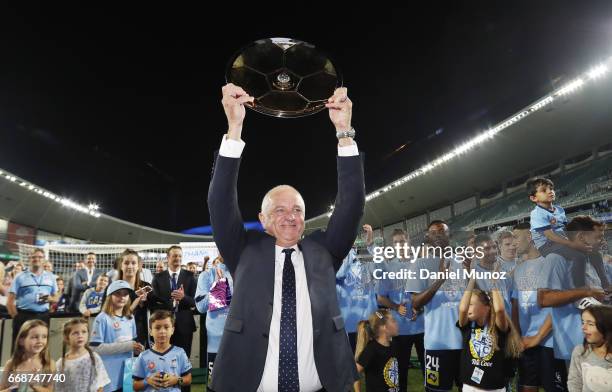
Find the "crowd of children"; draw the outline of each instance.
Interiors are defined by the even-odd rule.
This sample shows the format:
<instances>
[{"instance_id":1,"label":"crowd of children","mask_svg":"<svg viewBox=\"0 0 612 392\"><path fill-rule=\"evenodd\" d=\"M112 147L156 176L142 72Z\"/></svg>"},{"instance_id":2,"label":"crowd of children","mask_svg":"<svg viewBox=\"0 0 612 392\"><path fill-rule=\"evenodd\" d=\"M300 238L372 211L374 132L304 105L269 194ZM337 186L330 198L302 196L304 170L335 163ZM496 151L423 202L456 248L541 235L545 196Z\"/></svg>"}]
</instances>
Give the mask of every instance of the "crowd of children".
<instances>
[{"instance_id":1,"label":"crowd of children","mask_svg":"<svg viewBox=\"0 0 612 392\"><path fill-rule=\"evenodd\" d=\"M169 343L174 331L174 316L172 312L161 310L154 312L149 319L149 333L154 343L150 349L145 350L142 344L136 342L136 325L131 309L130 295L133 290L127 281L117 280L108 287L107 295L100 312L96 317L91 332L87 319L72 319L65 324L63 332L64 350L63 356L55 362L50 358L48 344L48 325L42 320L29 320L22 325L17 335L13 355L5 365L0 385L0 391L33 391L37 392L58 391L90 391L94 392L122 390L124 383L124 369L126 362L136 356L133 365L133 389L149 391L162 389L171 392L179 392L181 386L191 385L191 364L184 350Z\"/></svg>"}]
</instances>

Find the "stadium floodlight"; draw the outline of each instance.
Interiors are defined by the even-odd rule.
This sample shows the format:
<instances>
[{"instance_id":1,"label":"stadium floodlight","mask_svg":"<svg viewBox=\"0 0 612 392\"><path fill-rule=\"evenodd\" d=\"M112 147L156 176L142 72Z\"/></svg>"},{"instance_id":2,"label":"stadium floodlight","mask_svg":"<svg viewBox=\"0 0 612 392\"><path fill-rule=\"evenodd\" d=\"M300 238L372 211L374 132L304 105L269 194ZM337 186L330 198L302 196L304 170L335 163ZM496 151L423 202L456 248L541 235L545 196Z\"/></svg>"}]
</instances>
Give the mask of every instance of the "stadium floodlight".
<instances>
[{"instance_id":1,"label":"stadium floodlight","mask_svg":"<svg viewBox=\"0 0 612 392\"><path fill-rule=\"evenodd\" d=\"M602 77L608 70L608 69L605 64L600 64L594 67L587 73L590 79L596 79Z\"/></svg>"},{"instance_id":2,"label":"stadium floodlight","mask_svg":"<svg viewBox=\"0 0 612 392\"><path fill-rule=\"evenodd\" d=\"M386 192L426 173L439 166L446 163L459 156L468 152L478 145L486 142L492 139L499 132L515 124L535 112L554 102L555 98L575 92L582 87L590 80L594 80L605 76L608 70L608 65L612 64L612 56L606 62L593 67L589 71L550 94L493 127L469 140L461 144L454 149L431 162L425 164L419 168L383 187L365 196L366 203Z\"/></svg>"},{"instance_id":3,"label":"stadium floodlight","mask_svg":"<svg viewBox=\"0 0 612 392\"><path fill-rule=\"evenodd\" d=\"M98 218L102 215L98 211L100 207L97 203L90 203L88 207L79 204L69 199L58 196L51 192L38 187L10 173L0 169L0 179L3 178L11 182L18 183L20 187L22 187L30 191L59 203L66 207L76 210L80 212L89 214L94 217Z\"/></svg>"},{"instance_id":4,"label":"stadium floodlight","mask_svg":"<svg viewBox=\"0 0 612 392\"><path fill-rule=\"evenodd\" d=\"M584 80L580 78L579 78L575 80L571 82L570 82L563 87L557 91L556 95L566 95L573 92L584 85Z\"/></svg>"}]
</instances>

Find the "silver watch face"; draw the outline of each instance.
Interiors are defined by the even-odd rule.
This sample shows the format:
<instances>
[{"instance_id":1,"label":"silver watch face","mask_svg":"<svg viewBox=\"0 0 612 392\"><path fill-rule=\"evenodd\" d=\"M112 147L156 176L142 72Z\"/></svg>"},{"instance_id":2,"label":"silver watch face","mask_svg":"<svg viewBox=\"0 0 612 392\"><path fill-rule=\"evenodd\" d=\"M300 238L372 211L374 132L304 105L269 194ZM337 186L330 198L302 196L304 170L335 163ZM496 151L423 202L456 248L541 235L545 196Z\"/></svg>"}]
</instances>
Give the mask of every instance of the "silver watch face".
<instances>
[{"instance_id":1,"label":"silver watch face","mask_svg":"<svg viewBox=\"0 0 612 392\"><path fill-rule=\"evenodd\" d=\"M342 79L335 64L329 58L313 45L306 42L288 38L270 38L256 41L242 49L231 58L226 73L226 81L241 87L250 95L255 98L254 102L245 105L258 112L277 117L300 117L310 115L325 109L325 101L333 95L335 89L342 86Z\"/></svg>"}]
</instances>

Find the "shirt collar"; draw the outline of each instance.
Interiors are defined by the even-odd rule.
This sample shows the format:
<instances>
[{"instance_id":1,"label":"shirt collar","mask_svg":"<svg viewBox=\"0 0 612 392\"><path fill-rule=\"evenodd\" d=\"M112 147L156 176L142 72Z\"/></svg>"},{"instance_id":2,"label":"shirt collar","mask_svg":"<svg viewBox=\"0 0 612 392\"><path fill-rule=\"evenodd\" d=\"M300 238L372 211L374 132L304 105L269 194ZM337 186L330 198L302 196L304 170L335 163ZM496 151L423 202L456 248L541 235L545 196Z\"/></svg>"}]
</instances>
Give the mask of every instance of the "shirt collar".
<instances>
[{"instance_id":1,"label":"shirt collar","mask_svg":"<svg viewBox=\"0 0 612 392\"><path fill-rule=\"evenodd\" d=\"M167 270L170 276L170 278L172 278L172 274L176 273L177 278L177 280L180 275L182 268L180 268L175 272L174 272L168 269L169 270Z\"/></svg>"},{"instance_id":2,"label":"shirt collar","mask_svg":"<svg viewBox=\"0 0 612 392\"><path fill-rule=\"evenodd\" d=\"M175 346L171 345L170 346L165 352L159 352L157 351L152 348L150 350L154 353L160 356L164 356L170 352L173 348Z\"/></svg>"},{"instance_id":3,"label":"shirt collar","mask_svg":"<svg viewBox=\"0 0 612 392\"><path fill-rule=\"evenodd\" d=\"M552 209L550 209L550 210L538 204L536 204L536 206L548 212L553 213L556 211L556 207L555 205L551 205Z\"/></svg>"},{"instance_id":4,"label":"shirt collar","mask_svg":"<svg viewBox=\"0 0 612 392\"><path fill-rule=\"evenodd\" d=\"M300 253L300 249L298 245L296 243L296 245L286 248L288 247L283 247L276 245L275 246L275 260L280 261L284 261L285 257L285 255L283 252L284 249L292 248L296 251L292 254L298 255Z\"/></svg>"}]
</instances>

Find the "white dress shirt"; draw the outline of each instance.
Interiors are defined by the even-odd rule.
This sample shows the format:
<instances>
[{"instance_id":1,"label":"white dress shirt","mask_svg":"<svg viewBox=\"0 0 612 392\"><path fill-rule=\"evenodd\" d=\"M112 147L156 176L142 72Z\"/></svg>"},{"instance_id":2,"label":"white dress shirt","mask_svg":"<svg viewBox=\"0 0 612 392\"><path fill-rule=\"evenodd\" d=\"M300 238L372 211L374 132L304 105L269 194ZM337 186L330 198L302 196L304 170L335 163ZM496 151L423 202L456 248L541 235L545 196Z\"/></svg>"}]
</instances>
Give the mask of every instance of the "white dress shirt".
<instances>
[{"instance_id":1,"label":"white dress shirt","mask_svg":"<svg viewBox=\"0 0 612 392\"><path fill-rule=\"evenodd\" d=\"M304 392L312 392L320 390L322 386L319 378L314 359L313 334L313 326L311 308L303 256L297 245L295 245L291 258L295 271L296 293L297 354L298 362L299 391ZM278 390L278 378L280 337L280 328L282 301L282 281L285 256L282 252L284 248L279 246L275 246L275 264L274 287L273 309L268 340L268 347L264 369L258 392L272 392Z\"/></svg>"},{"instance_id":2,"label":"white dress shirt","mask_svg":"<svg viewBox=\"0 0 612 392\"><path fill-rule=\"evenodd\" d=\"M169 276L171 285L172 285L173 275L173 274L177 273L176 274L177 290L178 288L179 290L180 286L178 286L178 282L179 278L182 268L178 267L180 268L176 269L178 270L173 272L172 270L168 269Z\"/></svg>"},{"instance_id":3,"label":"white dress shirt","mask_svg":"<svg viewBox=\"0 0 612 392\"><path fill-rule=\"evenodd\" d=\"M150 284L152 283L153 277L151 270L148 269L143 267L140 272L140 277L141 281L146 282ZM178 280L178 275L177 278Z\"/></svg>"},{"instance_id":4,"label":"white dress shirt","mask_svg":"<svg viewBox=\"0 0 612 392\"><path fill-rule=\"evenodd\" d=\"M89 270L91 269L86 268L87 278L87 285L90 286L92 285L92 280L94 272L94 269Z\"/></svg>"},{"instance_id":5,"label":"white dress shirt","mask_svg":"<svg viewBox=\"0 0 612 392\"><path fill-rule=\"evenodd\" d=\"M314 392L323 388L316 368L314 357L313 328L312 313L303 255L296 244L291 259L295 270L296 294L297 349L299 386L300 392ZM282 252L283 247L275 246L275 264L273 309L268 340L267 354L263 374L257 392L273 392L278 390L278 374L279 360L281 307L282 303L282 279L285 256ZM219 152L221 156L232 158L240 158L245 145L244 141L229 139L224 134ZM338 156L353 156L359 154L356 143L348 146L338 146Z\"/></svg>"}]
</instances>

